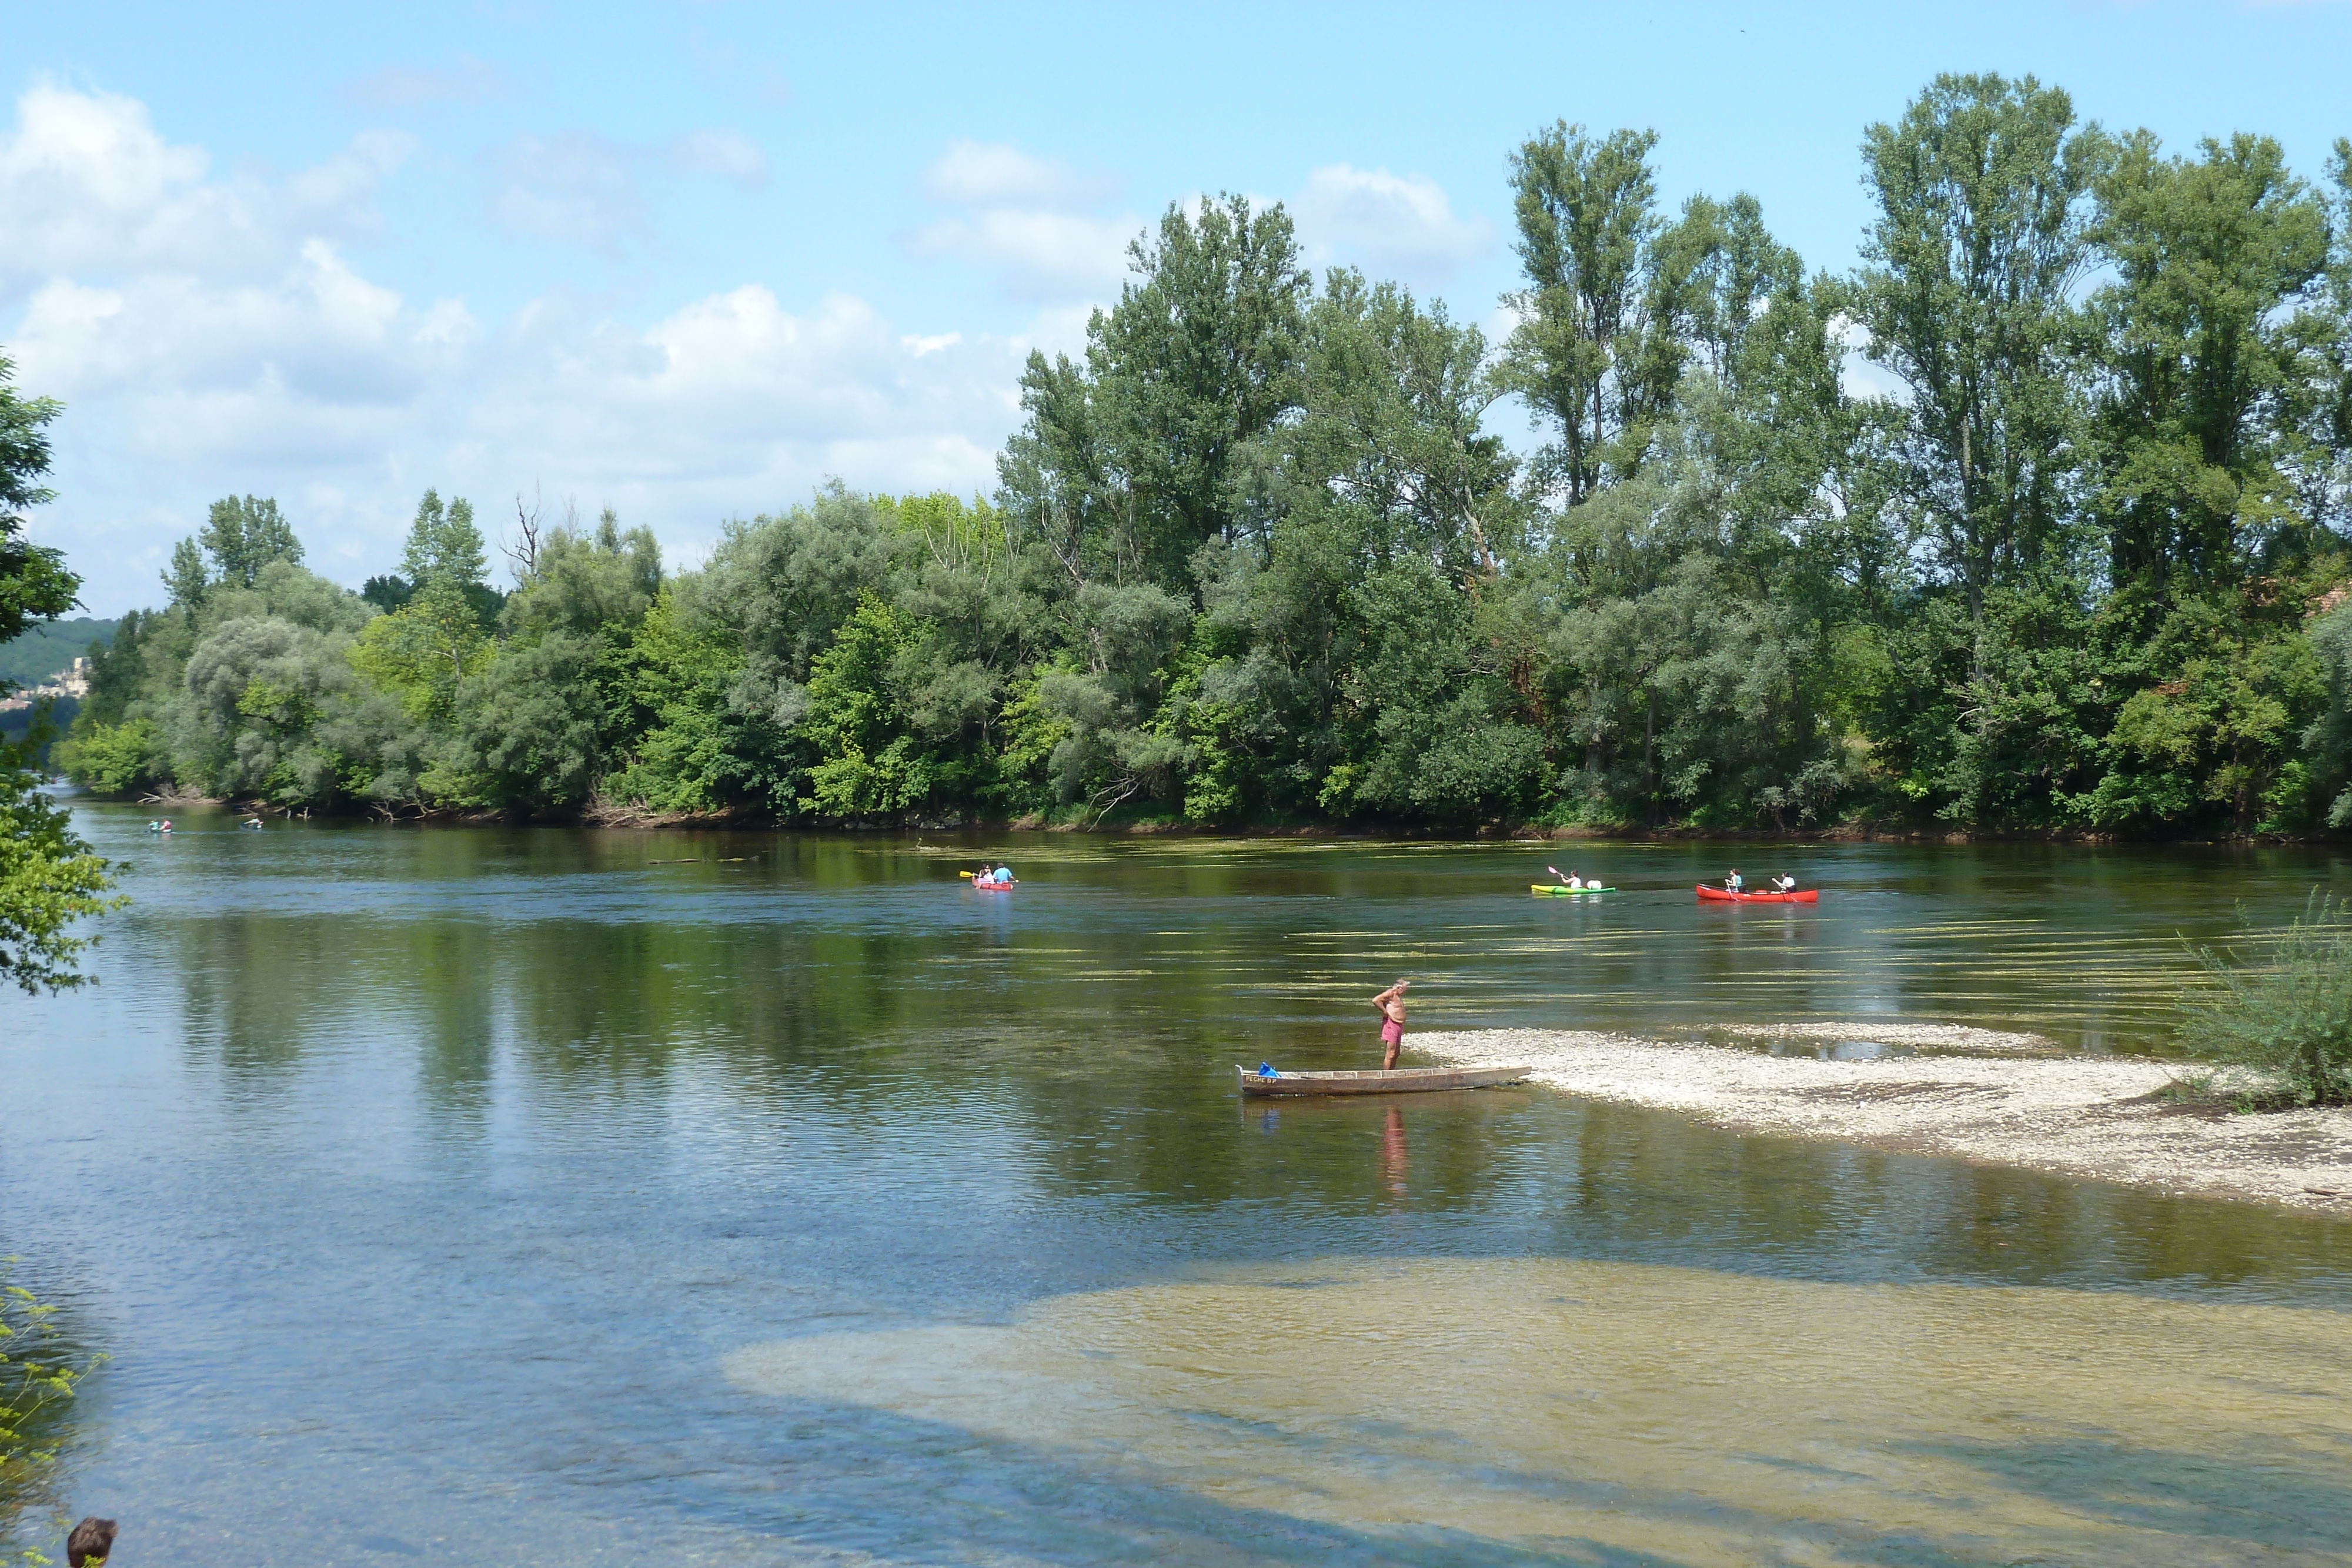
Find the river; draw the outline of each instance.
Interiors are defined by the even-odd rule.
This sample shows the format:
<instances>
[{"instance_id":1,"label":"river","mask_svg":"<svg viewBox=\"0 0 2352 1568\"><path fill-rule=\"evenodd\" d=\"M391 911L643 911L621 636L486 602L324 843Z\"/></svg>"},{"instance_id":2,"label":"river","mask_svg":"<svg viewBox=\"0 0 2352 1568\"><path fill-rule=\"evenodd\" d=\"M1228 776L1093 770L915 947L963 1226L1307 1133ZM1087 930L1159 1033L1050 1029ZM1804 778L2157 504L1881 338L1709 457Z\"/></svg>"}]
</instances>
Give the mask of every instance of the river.
<instances>
[{"instance_id":1,"label":"river","mask_svg":"<svg viewBox=\"0 0 2352 1568\"><path fill-rule=\"evenodd\" d=\"M2315 883L2352 892L2352 856L2299 849L1517 844L936 834L864 837L279 823L252 833L201 810L160 841L142 809L84 805L83 831L132 867L82 992L0 1000L0 1247L110 1361L87 1387L68 1458L74 1506L123 1521L116 1565L1003 1563L2225 1563L2352 1560L2352 1222L1849 1147L1737 1135L1528 1087L1382 1103L1242 1104L1232 1064L1367 1065L1376 1046L1370 993L1410 974L1415 1028L1591 1027L1688 1039L1745 1021L1947 1022L2046 1033L2072 1051L2162 1051L2187 940L2286 918ZM1690 887L1736 863L1754 881L1784 866L1826 892L1816 908L1701 907ZM1591 902L1529 898L1549 863L1626 890ZM977 894L954 874L989 857L1013 864L1017 891Z\"/></svg>"}]
</instances>

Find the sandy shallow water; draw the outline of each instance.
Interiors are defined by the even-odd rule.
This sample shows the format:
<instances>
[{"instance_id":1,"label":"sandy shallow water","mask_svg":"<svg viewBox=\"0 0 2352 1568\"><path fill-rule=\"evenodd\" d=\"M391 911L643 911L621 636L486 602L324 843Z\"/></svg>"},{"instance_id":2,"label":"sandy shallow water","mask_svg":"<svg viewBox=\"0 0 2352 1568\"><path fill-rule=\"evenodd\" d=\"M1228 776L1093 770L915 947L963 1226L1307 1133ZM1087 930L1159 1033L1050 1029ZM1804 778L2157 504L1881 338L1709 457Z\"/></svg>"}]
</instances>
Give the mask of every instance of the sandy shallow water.
<instances>
[{"instance_id":1,"label":"sandy shallow water","mask_svg":"<svg viewBox=\"0 0 2352 1568\"><path fill-rule=\"evenodd\" d=\"M877 1409L1175 1490L1265 1520L1269 1538L1301 1525L1349 1531L1335 1559L1476 1564L1835 1564L2336 1563L2352 1532L2352 1319L2336 1312L2182 1302L2069 1290L1806 1282L1648 1265L1559 1259L1381 1260L1335 1259L1048 1299L1005 1322L929 1324L772 1340L727 1356L730 1382L772 1398Z\"/></svg>"},{"instance_id":2,"label":"sandy shallow water","mask_svg":"<svg viewBox=\"0 0 2352 1568\"><path fill-rule=\"evenodd\" d=\"M1410 1050L1433 1061L1462 1065L1530 1064L1534 1081L1587 1097L1670 1110L1728 1129L1833 1140L2014 1165L2059 1174L2312 1208L2352 1212L2352 1113L2337 1110L2236 1115L2197 1114L2157 1097L2180 1071L2179 1064L2129 1058L1917 1054L1865 1060L1825 1060L1575 1031L1497 1030L1412 1035ZM2033 1037L1859 1024L1805 1025L1806 1035L1983 1052L2048 1048Z\"/></svg>"}]
</instances>

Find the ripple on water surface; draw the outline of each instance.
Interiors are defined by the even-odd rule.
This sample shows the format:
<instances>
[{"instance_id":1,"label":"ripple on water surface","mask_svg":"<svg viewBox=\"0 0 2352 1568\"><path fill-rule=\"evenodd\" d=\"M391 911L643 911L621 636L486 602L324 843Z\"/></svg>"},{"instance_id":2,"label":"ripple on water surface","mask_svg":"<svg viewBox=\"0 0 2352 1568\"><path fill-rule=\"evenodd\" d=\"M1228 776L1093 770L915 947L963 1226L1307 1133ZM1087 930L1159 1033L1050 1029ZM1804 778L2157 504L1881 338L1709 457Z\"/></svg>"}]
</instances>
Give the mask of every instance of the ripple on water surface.
<instances>
[{"instance_id":1,"label":"ripple on water surface","mask_svg":"<svg viewBox=\"0 0 2352 1568\"><path fill-rule=\"evenodd\" d=\"M1689 884L1725 869L1716 847L833 837L298 826L147 840L142 811L84 810L100 847L137 863L86 992L0 1002L0 1237L113 1359L77 1412L76 1500L136 1519L142 1562L814 1562L1611 1563L2340 1561L2352 1441L2342 1429L2352 1226L1874 1150L1746 1137L1531 1088L1369 1104L1239 1105L1232 1065L1364 1066L1375 989L1412 972L1414 1030L1529 1027L1679 1035L1742 1026L1759 1050L1922 1050L1954 1025L2047 1035L2061 1051L2161 1044L2181 949L2352 876L2325 853L1863 846L1738 852L1832 890L1817 908L1700 907ZM1624 888L1599 902L1529 898L1547 861ZM1012 897L974 896L953 873L984 856L1023 876Z\"/></svg>"}]
</instances>

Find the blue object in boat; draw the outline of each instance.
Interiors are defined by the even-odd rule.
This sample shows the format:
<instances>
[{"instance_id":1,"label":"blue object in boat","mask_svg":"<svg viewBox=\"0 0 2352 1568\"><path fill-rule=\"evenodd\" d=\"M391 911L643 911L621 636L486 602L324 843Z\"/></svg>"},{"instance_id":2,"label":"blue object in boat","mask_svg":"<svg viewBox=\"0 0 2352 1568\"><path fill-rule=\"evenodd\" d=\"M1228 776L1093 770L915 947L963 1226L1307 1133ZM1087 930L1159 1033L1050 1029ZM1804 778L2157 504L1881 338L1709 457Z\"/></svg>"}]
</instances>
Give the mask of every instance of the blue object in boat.
<instances>
[{"instance_id":1,"label":"blue object in boat","mask_svg":"<svg viewBox=\"0 0 2352 1568\"><path fill-rule=\"evenodd\" d=\"M1263 1078L1274 1078L1279 1075L1269 1062L1262 1061L1257 1074Z\"/></svg>"}]
</instances>

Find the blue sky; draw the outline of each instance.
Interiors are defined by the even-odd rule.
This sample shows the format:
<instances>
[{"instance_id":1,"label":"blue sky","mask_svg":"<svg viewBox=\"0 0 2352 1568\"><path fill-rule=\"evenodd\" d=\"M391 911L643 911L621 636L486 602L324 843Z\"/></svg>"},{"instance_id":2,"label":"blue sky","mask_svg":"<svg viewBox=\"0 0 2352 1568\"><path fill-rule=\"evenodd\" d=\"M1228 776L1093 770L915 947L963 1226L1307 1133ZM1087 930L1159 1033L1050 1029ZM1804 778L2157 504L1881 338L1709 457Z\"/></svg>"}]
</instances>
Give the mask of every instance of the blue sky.
<instances>
[{"instance_id":1,"label":"blue sky","mask_svg":"<svg viewBox=\"0 0 2352 1568\"><path fill-rule=\"evenodd\" d=\"M2352 124L2352 5L2301 5L1022 7L567 6L514 4L361 7L11 7L0 71L0 350L19 361L19 387L68 401L41 538L65 546L99 614L154 602L167 550L226 492L276 495L321 570L351 584L390 567L420 490L468 495L492 523L522 494L653 525L676 561L698 559L726 518L788 506L828 475L877 489L989 489L1025 352L1076 349L1088 308L1115 298L1124 241L1171 201L1228 189L1288 204L1311 256L1401 278L1485 323L1513 280L1505 162L1520 139L1554 120L1655 128L1664 195L1753 191L1775 231L1817 267L1850 267L1867 214L1855 146L1939 70L2030 72L2070 90L2084 118L2156 130L2176 150L2237 129L2273 133L2310 178Z\"/></svg>"}]
</instances>

